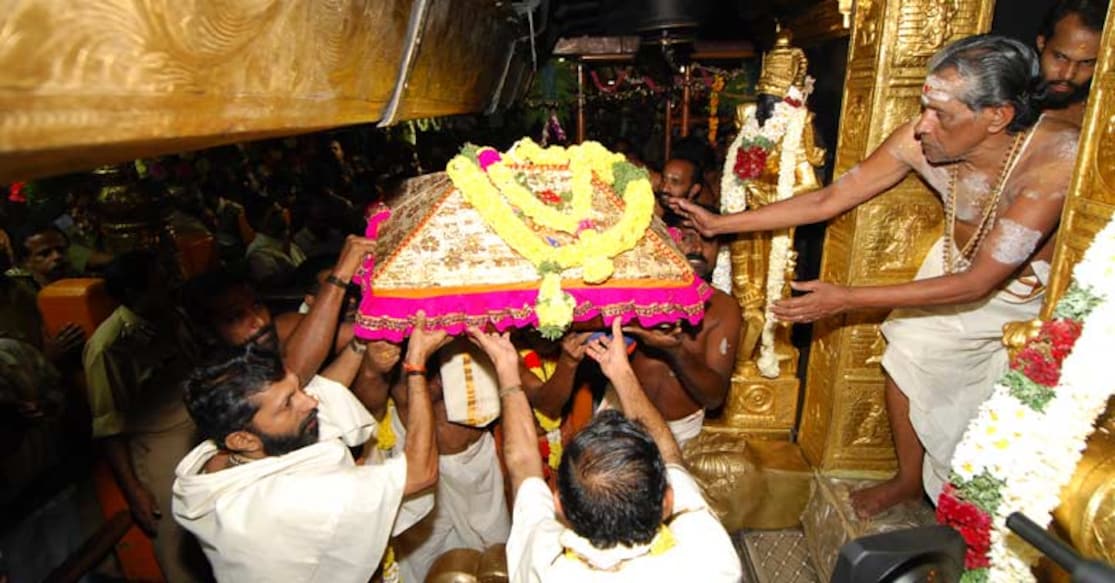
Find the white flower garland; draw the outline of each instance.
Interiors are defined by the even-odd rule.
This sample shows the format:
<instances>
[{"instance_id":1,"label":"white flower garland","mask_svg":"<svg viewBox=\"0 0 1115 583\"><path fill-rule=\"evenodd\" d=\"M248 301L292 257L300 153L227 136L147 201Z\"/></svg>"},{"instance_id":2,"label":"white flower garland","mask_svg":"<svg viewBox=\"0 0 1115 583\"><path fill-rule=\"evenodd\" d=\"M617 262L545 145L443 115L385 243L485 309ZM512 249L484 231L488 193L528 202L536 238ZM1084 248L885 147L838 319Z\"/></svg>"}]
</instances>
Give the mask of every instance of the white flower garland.
<instances>
[{"instance_id":1,"label":"white flower garland","mask_svg":"<svg viewBox=\"0 0 1115 583\"><path fill-rule=\"evenodd\" d=\"M1086 318L1081 334L1062 363L1060 379L1044 412L1035 410L1011 394L1011 388L1001 380L970 424L952 459L952 471L964 481L985 474L1001 482L1001 500L991 518L988 582L1034 581L1030 568L1039 554L1005 527L1005 519L1013 512L1021 512L1041 526L1049 525L1052 511L1060 504L1059 493L1072 478L1096 419L1103 412L1109 398L1115 391L1115 383L1106 372L1111 356L1111 344L1115 336L1115 302L1110 301L1115 295L1115 220L1111 220L1098 235L1073 272L1075 287L1096 304Z\"/></svg>"},{"instance_id":2,"label":"white flower garland","mask_svg":"<svg viewBox=\"0 0 1115 583\"><path fill-rule=\"evenodd\" d=\"M790 256L791 238L787 229L782 229L773 234L768 264L764 325L761 336L760 356L756 362L761 376L768 378L777 378L780 373L780 363L775 350L775 328L779 324L772 315L773 303L783 298L786 272ZM801 139L808 112L804 105L791 111L789 124L783 141L775 202L786 200L793 196L796 174L796 168L801 157Z\"/></svg>"},{"instance_id":3,"label":"white flower garland","mask_svg":"<svg viewBox=\"0 0 1115 583\"><path fill-rule=\"evenodd\" d=\"M801 147L802 134L808 115L806 101L812 89L813 79L807 78L803 88L791 87L786 98L776 104L771 117L761 127L753 111L728 149L721 177L721 212L726 214L742 212L747 209L746 184L735 175L734 168L739 150L745 142L750 144L763 139L776 146L781 142L781 154L775 202L793 197L797 166L803 154ZM774 332L776 325L771 313L773 302L782 299L786 268L789 260L791 239L785 229L773 235L768 264L764 329L761 335L760 355L758 365L761 375L768 378L778 378L781 366L774 350ZM721 246L713 276L713 286L731 294L732 280L730 250L727 246ZM790 104L794 100L798 105Z\"/></svg>"}]
</instances>

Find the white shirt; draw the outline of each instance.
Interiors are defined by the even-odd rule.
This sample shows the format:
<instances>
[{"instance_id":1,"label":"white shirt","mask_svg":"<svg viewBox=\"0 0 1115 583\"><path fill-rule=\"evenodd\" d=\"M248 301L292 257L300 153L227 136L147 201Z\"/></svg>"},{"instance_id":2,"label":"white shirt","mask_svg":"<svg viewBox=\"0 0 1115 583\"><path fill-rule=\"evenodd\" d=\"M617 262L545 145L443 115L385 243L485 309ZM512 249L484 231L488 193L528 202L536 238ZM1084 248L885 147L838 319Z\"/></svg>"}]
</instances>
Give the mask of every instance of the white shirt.
<instances>
[{"instance_id":1,"label":"white shirt","mask_svg":"<svg viewBox=\"0 0 1115 583\"><path fill-rule=\"evenodd\" d=\"M209 474L200 471L219 448L210 439L196 447L177 465L173 507L174 519L198 537L219 581L367 581L378 567L400 507L406 479L406 461L401 456L373 466L356 465L347 447L361 444L375 432L375 421L345 387L322 377L315 377L305 390L319 399L319 442L282 456L269 457Z\"/></svg>"},{"instance_id":2,"label":"white shirt","mask_svg":"<svg viewBox=\"0 0 1115 583\"><path fill-rule=\"evenodd\" d=\"M542 479L530 478L521 484L514 503L511 534L507 543L508 572L512 583L635 581L653 581L736 582L741 579L741 562L727 533L709 509L692 477L680 466L669 465L667 472L669 481L674 491L674 517L667 523L675 544L663 553L652 556L648 545L642 549L618 548L598 552L602 554L623 554L628 558L609 570L595 569L582 559L565 553L568 543L578 540L583 544L588 543L557 520L551 492Z\"/></svg>"}]
</instances>

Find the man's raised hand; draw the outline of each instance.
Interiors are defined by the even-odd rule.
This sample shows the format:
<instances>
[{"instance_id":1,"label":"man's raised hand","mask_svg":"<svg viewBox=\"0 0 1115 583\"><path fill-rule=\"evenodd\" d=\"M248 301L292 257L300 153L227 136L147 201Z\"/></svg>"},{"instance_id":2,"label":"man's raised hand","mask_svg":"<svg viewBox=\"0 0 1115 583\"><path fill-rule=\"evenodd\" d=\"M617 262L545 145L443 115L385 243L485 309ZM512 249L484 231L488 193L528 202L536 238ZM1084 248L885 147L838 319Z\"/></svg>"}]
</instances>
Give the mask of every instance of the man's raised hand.
<instances>
[{"instance_id":1,"label":"man's raised hand","mask_svg":"<svg viewBox=\"0 0 1115 583\"><path fill-rule=\"evenodd\" d=\"M467 330L471 341L485 351L496 367L497 376L501 386L519 385L519 353L511 341L509 333L487 333L473 326L469 326Z\"/></svg>"},{"instance_id":2,"label":"man's raised hand","mask_svg":"<svg viewBox=\"0 0 1115 583\"><path fill-rule=\"evenodd\" d=\"M586 354L600 365L602 371L608 378L614 380L623 374L633 374L628 357L622 329L621 317L617 316L612 320L611 331L611 336L600 336L588 342L586 346Z\"/></svg>"},{"instance_id":3,"label":"man's raised hand","mask_svg":"<svg viewBox=\"0 0 1115 583\"><path fill-rule=\"evenodd\" d=\"M346 239L332 275L346 283L350 281L354 273L363 263L366 256L374 252L376 241L367 238L349 234Z\"/></svg>"},{"instance_id":4,"label":"man's raised hand","mask_svg":"<svg viewBox=\"0 0 1115 583\"><path fill-rule=\"evenodd\" d=\"M423 368L430 357L439 349L449 343L451 337L443 330L432 331L427 329L425 311L417 311L415 324L409 340L405 362L412 366Z\"/></svg>"}]
</instances>

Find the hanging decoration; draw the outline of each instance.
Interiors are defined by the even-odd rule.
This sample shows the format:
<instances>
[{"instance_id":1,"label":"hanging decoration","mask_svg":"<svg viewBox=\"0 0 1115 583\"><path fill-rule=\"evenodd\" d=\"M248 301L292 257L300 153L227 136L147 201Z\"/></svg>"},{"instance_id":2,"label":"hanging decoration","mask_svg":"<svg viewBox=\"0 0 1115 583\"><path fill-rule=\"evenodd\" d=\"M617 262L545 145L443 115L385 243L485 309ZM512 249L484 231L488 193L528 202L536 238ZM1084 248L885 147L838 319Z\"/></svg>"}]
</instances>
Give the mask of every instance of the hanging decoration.
<instances>
[{"instance_id":1,"label":"hanging decoration","mask_svg":"<svg viewBox=\"0 0 1115 583\"><path fill-rule=\"evenodd\" d=\"M719 122L719 114L720 92L724 89L725 83L725 77L721 74L716 74L710 89L708 111L709 109L708 134L708 142L714 147L716 147Z\"/></svg>"}]
</instances>

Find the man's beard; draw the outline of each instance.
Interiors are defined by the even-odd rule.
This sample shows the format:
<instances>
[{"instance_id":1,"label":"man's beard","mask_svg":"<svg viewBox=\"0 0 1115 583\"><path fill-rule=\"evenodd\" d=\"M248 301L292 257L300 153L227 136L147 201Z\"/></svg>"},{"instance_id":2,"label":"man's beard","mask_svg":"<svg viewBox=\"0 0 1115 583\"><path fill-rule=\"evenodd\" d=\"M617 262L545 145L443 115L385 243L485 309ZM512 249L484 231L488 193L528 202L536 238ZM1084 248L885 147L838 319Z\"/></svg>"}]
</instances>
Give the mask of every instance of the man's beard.
<instances>
[{"instance_id":1,"label":"man's beard","mask_svg":"<svg viewBox=\"0 0 1115 583\"><path fill-rule=\"evenodd\" d=\"M246 347L253 344L259 347L275 352L279 350L278 336L274 323L270 323L260 329L246 340L242 346Z\"/></svg>"},{"instance_id":2,"label":"man's beard","mask_svg":"<svg viewBox=\"0 0 1115 583\"><path fill-rule=\"evenodd\" d=\"M1080 85L1065 81L1067 82L1047 83L1044 100L1042 102L1042 106L1047 109L1061 109L1083 101L1087 98L1090 91L1091 82ZM1065 85L1071 89L1066 92L1056 92L1051 89L1052 85Z\"/></svg>"},{"instance_id":3,"label":"man's beard","mask_svg":"<svg viewBox=\"0 0 1115 583\"><path fill-rule=\"evenodd\" d=\"M297 450L303 447L317 443L319 437L318 410L314 409L303 422L296 433L281 435L274 435L261 432L253 432L259 439L262 445L264 453L269 456L280 456Z\"/></svg>"}]
</instances>

